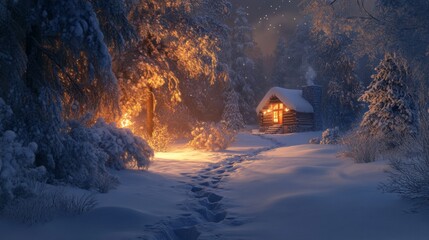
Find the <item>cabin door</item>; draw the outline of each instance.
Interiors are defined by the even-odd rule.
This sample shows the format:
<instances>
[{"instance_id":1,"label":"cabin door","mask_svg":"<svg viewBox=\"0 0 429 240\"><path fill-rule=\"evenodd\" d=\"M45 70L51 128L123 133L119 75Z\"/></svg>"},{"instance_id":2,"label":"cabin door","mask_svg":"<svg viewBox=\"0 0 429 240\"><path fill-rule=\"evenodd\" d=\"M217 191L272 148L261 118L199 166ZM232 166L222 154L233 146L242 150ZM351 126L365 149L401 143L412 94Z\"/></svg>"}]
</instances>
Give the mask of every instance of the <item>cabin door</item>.
<instances>
[{"instance_id":1,"label":"cabin door","mask_svg":"<svg viewBox=\"0 0 429 240\"><path fill-rule=\"evenodd\" d=\"M274 124L283 124L283 109L284 107L282 103L278 103L273 105L273 120Z\"/></svg>"}]
</instances>

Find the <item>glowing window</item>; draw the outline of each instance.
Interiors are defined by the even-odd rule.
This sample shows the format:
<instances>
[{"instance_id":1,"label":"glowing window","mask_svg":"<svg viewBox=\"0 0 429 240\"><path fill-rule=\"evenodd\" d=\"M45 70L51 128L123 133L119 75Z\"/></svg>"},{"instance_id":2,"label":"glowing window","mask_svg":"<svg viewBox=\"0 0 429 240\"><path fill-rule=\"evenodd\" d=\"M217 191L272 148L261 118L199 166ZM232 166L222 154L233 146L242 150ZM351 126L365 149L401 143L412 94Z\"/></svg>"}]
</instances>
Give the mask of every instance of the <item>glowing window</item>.
<instances>
[{"instance_id":1,"label":"glowing window","mask_svg":"<svg viewBox=\"0 0 429 240\"><path fill-rule=\"evenodd\" d=\"M279 121L279 112L278 111L274 111L273 118L274 123L278 123Z\"/></svg>"}]
</instances>

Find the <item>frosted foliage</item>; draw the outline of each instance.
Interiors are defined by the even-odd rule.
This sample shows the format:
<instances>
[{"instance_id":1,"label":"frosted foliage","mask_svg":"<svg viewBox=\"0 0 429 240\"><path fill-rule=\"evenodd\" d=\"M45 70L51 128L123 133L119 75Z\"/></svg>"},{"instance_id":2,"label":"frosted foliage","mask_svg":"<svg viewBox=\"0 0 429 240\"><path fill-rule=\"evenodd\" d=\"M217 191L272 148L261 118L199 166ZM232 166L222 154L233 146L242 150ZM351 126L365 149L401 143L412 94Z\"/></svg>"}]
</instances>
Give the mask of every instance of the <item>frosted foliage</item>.
<instances>
[{"instance_id":1,"label":"frosted foliage","mask_svg":"<svg viewBox=\"0 0 429 240\"><path fill-rule=\"evenodd\" d=\"M166 152L169 146L172 142L173 142L174 138L166 125L163 125L158 122L160 121L156 121L157 123L155 126L154 130L151 137L146 138L150 147L156 151Z\"/></svg>"},{"instance_id":2,"label":"frosted foliage","mask_svg":"<svg viewBox=\"0 0 429 240\"><path fill-rule=\"evenodd\" d=\"M149 166L150 160L153 156L153 151L143 139L132 134L129 129L122 128L118 128L113 124L108 124L101 119L99 119L95 125L88 129L83 126L78 124L71 130L70 135L75 138L83 141L81 142L87 141L94 145L98 152L101 152L100 157L106 156L106 165L117 169L132 168L145 169Z\"/></svg>"},{"instance_id":3,"label":"frosted foliage","mask_svg":"<svg viewBox=\"0 0 429 240\"><path fill-rule=\"evenodd\" d=\"M228 129L235 130L239 130L239 129L244 127L244 121L239 108L239 97L235 90L231 89L227 91L226 96L226 101L224 111L222 117L226 124Z\"/></svg>"},{"instance_id":4,"label":"frosted foliage","mask_svg":"<svg viewBox=\"0 0 429 240\"><path fill-rule=\"evenodd\" d=\"M56 165L56 178L77 186L88 189L95 189L104 193L116 185L117 180L109 174L106 167L111 167L117 169L131 168L140 169L145 169L149 166L150 160L153 156L153 151L145 141L139 137L134 136L130 130L117 128L114 124L107 124L100 118L92 128L87 128L79 122L71 122L69 125L70 130L64 142L65 149L62 158L57 160Z\"/></svg>"},{"instance_id":5,"label":"frosted foliage","mask_svg":"<svg viewBox=\"0 0 429 240\"><path fill-rule=\"evenodd\" d=\"M326 129L322 134L322 138L320 142L320 144L337 144L339 143L340 135L339 129L338 127L334 127L336 128Z\"/></svg>"},{"instance_id":6,"label":"frosted foliage","mask_svg":"<svg viewBox=\"0 0 429 240\"><path fill-rule=\"evenodd\" d=\"M7 105L6 104L2 98L0 98L0 133L4 130L5 126L4 126L10 119L13 113L10 107Z\"/></svg>"},{"instance_id":7,"label":"frosted foliage","mask_svg":"<svg viewBox=\"0 0 429 240\"><path fill-rule=\"evenodd\" d=\"M360 100L369 103L369 109L365 114L360 126L365 131L371 135L379 137L386 140L390 144L396 144L400 142L402 138L412 136L416 131L416 112L414 103L412 98L408 91L406 83L408 79L408 70L402 59L394 55L386 54L384 58L376 69L377 73L372 76L373 80L365 93L361 96Z\"/></svg>"},{"instance_id":8,"label":"frosted foliage","mask_svg":"<svg viewBox=\"0 0 429 240\"><path fill-rule=\"evenodd\" d=\"M89 3L76 0L65 0L57 1L53 5L50 0L41 1L40 5L47 7L42 12L42 29L47 34L53 34L60 33L62 40L69 44L72 49L77 50L83 48L90 51L91 55L90 58L98 63L101 68L110 69L110 56L107 48L103 40L104 38L99 26L98 20L91 5Z\"/></svg>"},{"instance_id":9,"label":"frosted foliage","mask_svg":"<svg viewBox=\"0 0 429 240\"><path fill-rule=\"evenodd\" d=\"M17 140L17 136L15 132L8 130L0 134L0 208L13 199L17 197L24 197L33 194L32 182L38 180L42 179L46 172L44 167L34 167L35 155L37 148L37 143L31 143L25 146Z\"/></svg>"},{"instance_id":10,"label":"frosted foliage","mask_svg":"<svg viewBox=\"0 0 429 240\"><path fill-rule=\"evenodd\" d=\"M394 157L391 162L391 169L388 171L389 175L389 180L384 184L383 189L389 192L397 193L406 198L414 200L421 204L429 204L429 120L429 116L427 110L420 113L420 123L418 134L404 143L401 149L401 153L406 153Z\"/></svg>"},{"instance_id":11,"label":"frosted foliage","mask_svg":"<svg viewBox=\"0 0 429 240\"><path fill-rule=\"evenodd\" d=\"M196 149L200 149L210 151L217 151L225 149L235 140L235 132L229 130L223 122L217 123L210 122L212 123L203 122L198 124L193 130L191 134L193 138L189 143L190 146Z\"/></svg>"}]
</instances>

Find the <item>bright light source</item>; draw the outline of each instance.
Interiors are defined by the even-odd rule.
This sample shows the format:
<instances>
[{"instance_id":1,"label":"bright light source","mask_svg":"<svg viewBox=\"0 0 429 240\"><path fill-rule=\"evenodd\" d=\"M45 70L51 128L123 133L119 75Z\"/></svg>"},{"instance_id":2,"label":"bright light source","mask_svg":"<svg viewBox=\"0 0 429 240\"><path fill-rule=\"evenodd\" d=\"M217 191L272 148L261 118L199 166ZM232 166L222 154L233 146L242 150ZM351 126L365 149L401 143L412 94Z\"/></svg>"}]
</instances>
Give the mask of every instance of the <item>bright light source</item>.
<instances>
[{"instance_id":1,"label":"bright light source","mask_svg":"<svg viewBox=\"0 0 429 240\"><path fill-rule=\"evenodd\" d=\"M289 108L285 108L285 112L289 112L291 110Z\"/></svg>"}]
</instances>

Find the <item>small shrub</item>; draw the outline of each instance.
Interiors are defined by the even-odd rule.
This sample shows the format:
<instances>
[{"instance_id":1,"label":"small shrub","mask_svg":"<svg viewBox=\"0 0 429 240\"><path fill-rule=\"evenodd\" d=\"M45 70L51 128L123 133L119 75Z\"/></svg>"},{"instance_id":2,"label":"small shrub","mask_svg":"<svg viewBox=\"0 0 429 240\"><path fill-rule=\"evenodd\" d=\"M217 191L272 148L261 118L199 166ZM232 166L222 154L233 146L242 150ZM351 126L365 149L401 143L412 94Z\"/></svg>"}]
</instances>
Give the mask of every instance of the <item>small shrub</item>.
<instances>
[{"instance_id":1,"label":"small shrub","mask_svg":"<svg viewBox=\"0 0 429 240\"><path fill-rule=\"evenodd\" d=\"M320 138L313 138L309 140L309 144L320 144L321 140Z\"/></svg>"},{"instance_id":2,"label":"small shrub","mask_svg":"<svg viewBox=\"0 0 429 240\"><path fill-rule=\"evenodd\" d=\"M96 205L96 201L93 195L86 194L79 196L70 194L66 194L63 190L48 191L44 190L43 191L33 196L26 198L19 198L9 204L7 204L1 212L1 215L5 218L18 222L32 225L33 224L49 222L58 217L73 216L87 212L93 209Z\"/></svg>"},{"instance_id":3,"label":"small shrub","mask_svg":"<svg viewBox=\"0 0 429 240\"><path fill-rule=\"evenodd\" d=\"M346 147L346 155L354 159L355 162L360 163L365 163L374 162L378 156L379 148L379 142L375 139L369 135L358 132L354 132L343 138L343 142Z\"/></svg>"},{"instance_id":4,"label":"small shrub","mask_svg":"<svg viewBox=\"0 0 429 240\"><path fill-rule=\"evenodd\" d=\"M424 111L421 114L421 118L418 135L408 140L402 146L396 157L392 158L390 164L391 168L388 170L389 180L382 185L382 189L387 192L400 194L402 197L416 201L419 204L429 204L429 120L428 112Z\"/></svg>"},{"instance_id":5,"label":"small shrub","mask_svg":"<svg viewBox=\"0 0 429 240\"><path fill-rule=\"evenodd\" d=\"M196 149L201 149L211 151L216 151L226 149L235 139L236 132L228 129L224 122L214 123L210 123L204 122L199 124L193 129L192 134L193 139L189 143L189 145Z\"/></svg>"},{"instance_id":6,"label":"small shrub","mask_svg":"<svg viewBox=\"0 0 429 240\"><path fill-rule=\"evenodd\" d=\"M338 144L340 139L340 135L339 128L337 127L333 128L327 129L322 133L322 138L320 142L320 144Z\"/></svg>"},{"instance_id":7,"label":"small shrub","mask_svg":"<svg viewBox=\"0 0 429 240\"><path fill-rule=\"evenodd\" d=\"M169 133L168 127L164 125L156 124L156 125L152 134L152 137L148 137L147 140L150 147L156 151L167 151L168 148L172 142L173 142L174 138L170 132Z\"/></svg>"}]
</instances>

